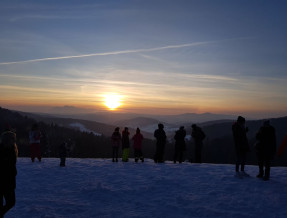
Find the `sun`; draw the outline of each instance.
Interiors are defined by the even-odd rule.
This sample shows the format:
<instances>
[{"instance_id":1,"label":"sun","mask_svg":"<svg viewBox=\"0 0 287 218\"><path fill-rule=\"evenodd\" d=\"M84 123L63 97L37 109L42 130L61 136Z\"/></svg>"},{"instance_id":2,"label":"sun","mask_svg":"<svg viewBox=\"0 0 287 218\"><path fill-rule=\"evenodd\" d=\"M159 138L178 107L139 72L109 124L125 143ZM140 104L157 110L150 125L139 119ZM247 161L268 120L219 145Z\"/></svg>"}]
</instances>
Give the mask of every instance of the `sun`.
<instances>
[{"instance_id":1,"label":"sun","mask_svg":"<svg viewBox=\"0 0 287 218\"><path fill-rule=\"evenodd\" d=\"M116 94L108 94L106 95L105 96L105 100L104 104L110 109L108 110L114 110L120 106L121 104L121 99L122 97L120 95Z\"/></svg>"}]
</instances>

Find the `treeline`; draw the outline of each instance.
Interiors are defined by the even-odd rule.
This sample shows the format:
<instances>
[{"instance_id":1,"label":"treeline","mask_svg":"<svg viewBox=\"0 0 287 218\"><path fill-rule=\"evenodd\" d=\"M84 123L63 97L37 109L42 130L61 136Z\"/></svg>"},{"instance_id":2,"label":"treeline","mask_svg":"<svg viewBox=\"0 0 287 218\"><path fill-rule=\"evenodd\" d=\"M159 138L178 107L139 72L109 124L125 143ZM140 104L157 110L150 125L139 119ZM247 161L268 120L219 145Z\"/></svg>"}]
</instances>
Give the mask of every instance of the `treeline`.
<instances>
[{"instance_id":1,"label":"treeline","mask_svg":"<svg viewBox=\"0 0 287 218\"><path fill-rule=\"evenodd\" d=\"M110 136L97 136L90 132L83 132L70 128L63 127L53 123L48 124L43 122L38 122L33 119L15 112L0 107L0 131L2 132L6 129L7 125L11 126L15 131L17 135L17 143L20 157L30 157L29 132L33 124L37 123L42 134L41 141L41 152L43 157L58 157L58 150L60 143L67 142L69 149L69 157L80 158L110 158L112 150L111 147L111 141ZM154 151L154 141L146 138L143 142L143 151L147 157L152 158ZM133 152L131 152L131 157L133 157Z\"/></svg>"}]
</instances>

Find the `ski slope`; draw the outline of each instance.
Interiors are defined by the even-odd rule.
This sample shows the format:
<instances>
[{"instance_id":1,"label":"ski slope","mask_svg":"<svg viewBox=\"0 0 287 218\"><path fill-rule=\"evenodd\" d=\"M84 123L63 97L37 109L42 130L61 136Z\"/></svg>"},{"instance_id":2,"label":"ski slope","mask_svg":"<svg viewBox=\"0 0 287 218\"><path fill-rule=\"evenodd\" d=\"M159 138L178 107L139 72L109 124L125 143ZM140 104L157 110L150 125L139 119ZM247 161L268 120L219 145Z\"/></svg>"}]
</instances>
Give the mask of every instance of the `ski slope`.
<instances>
[{"instance_id":1,"label":"ski slope","mask_svg":"<svg viewBox=\"0 0 287 218\"><path fill-rule=\"evenodd\" d=\"M67 159L65 168L59 167L59 158L44 159L40 162L32 163L29 158L19 158L17 164L18 170L16 196L17 200L16 205L5 217L10 218L20 217L37 218L67 217L71 218L104 217L135 217L139 218L154 217L245 217L287 217L287 168L283 167L271 168L271 181L264 181L256 178L257 166L247 166L246 170L252 177L242 179L234 178L234 165L196 164L185 163L176 165L169 161L163 164L156 164L150 159L142 163L135 163L131 158L129 163L112 163L111 159Z\"/></svg>"}]
</instances>

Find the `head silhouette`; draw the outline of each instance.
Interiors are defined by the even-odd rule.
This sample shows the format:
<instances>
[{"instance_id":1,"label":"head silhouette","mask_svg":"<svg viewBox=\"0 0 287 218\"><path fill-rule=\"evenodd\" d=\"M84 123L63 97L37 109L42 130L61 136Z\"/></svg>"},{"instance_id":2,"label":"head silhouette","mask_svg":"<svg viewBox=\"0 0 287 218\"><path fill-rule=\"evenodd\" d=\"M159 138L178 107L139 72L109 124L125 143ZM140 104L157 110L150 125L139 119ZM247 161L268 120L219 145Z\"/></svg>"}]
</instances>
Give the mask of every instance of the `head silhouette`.
<instances>
[{"instance_id":1,"label":"head silhouette","mask_svg":"<svg viewBox=\"0 0 287 218\"><path fill-rule=\"evenodd\" d=\"M140 133L140 129L138 127L136 130L137 135L138 134Z\"/></svg>"},{"instance_id":2,"label":"head silhouette","mask_svg":"<svg viewBox=\"0 0 287 218\"><path fill-rule=\"evenodd\" d=\"M159 129L164 129L164 125L161 123L159 123L158 126Z\"/></svg>"}]
</instances>

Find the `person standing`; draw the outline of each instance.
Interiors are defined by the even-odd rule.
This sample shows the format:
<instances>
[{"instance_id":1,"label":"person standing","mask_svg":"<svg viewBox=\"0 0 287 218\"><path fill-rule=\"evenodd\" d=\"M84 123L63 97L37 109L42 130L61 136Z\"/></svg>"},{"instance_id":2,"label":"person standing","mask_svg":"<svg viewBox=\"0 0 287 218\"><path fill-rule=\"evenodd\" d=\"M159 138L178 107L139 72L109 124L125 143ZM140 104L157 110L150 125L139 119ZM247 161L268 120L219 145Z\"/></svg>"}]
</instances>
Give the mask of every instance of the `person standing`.
<instances>
[{"instance_id":1,"label":"person standing","mask_svg":"<svg viewBox=\"0 0 287 218\"><path fill-rule=\"evenodd\" d=\"M41 155L40 144L41 133L39 129L38 124L35 123L32 127L31 131L29 133L29 137L31 152L31 158L32 162L34 162L36 157L37 157L40 163L41 159Z\"/></svg>"},{"instance_id":2,"label":"person standing","mask_svg":"<svg viewBox=\"0 0 287 218\"><path fill-rule=\"evenodd\" d=\"M195 163L201 163L202 161L202 157L201 159L202 153L203 141L205 138L206 137L205 134L200 127L199 127L195 124L193 124L192 127L192 131L191 135L194 140L195 148Z\"/></svg>"},{"instance_id":3,"label":"person standing","mask_svg":"<svg viewBox=\"0 0 287 218\"><path fill-rule=\"evenodd\" d=\"M166 141L166 134L164 130L164 125L160 123L159 125L158 123L158 129L154 131L154 136L156 139L157 140L156 145L156 152L154 156L154 159L155 163L163 163L164 161L164 153Z\"/></svg>"},{"instance_id":4,"label":"person standing","mask_svg":"<svg viewBox=\"0 0 287 218\"><path fill-rule=\"evenodd\" d=\"M65 167L66 158L67 156L67 144L68 143L64 142L60 144L59 149L60 165L61 167Z\"/></svg>"},{"instance_id":5,"label":"person standing","mask_svg":"<svg viewBox=\"0 0 287 218\"><path fill-rule=\"evenodd\" d=\"M118 127L116 127L111 137L112 141L112 161L115 162L115 161L118 162L118 153L121 142L121 135L119 131L121 129Z\"/></svg>"},{"instance_id":6,"label":"person standing","mask_svg":"<svg viewBox=\"0 0 287 218\"><path fill-rule=\"evenodd\" d=\"M0 143L0 173L1 177L0 182L0 194L1 192L0 201L0 217L4 217L4 216L11 208L15 206L16 199L15 195L16 183L16 177L17 173L16 164L18 153L16 142L16 134L10 130L7 129L6 131L2 133ZM5 199L5 205L3 205L3 199Z\"/></svg>"},{"instance_id":7,"label":"person standing","mask_svg":"<svg viewBox=\"0 0 287 218\"><path fill-rule=\"evenodd\" d=\"M136 133L132 138L133 142L134 141L133 145L134 149L134 152L135 162L138 162L139 158L143 163L144 161L144 159L142 151L142 142L144 137L143 136L140 132L140 129L138 128L136 129Z\"/></svg>"},{"instance_id":8,"label":"person standing","mask_svg":"<svg viewBox=\"0 0 287 218\"><path fill-rule=\"evenodd\" d=\"M236 156L236 165L235 169L236 171L236 175L234 175L240 177L244 176L248 176L248 175L245 171L246 155L249 150L250 150L248 141L247 137L248 127L245 127L245 118L241 116L238 116L237 120L232 126L233 137L235 146ZM239 170L239 165L240 167L240 173Z\"/></svg>"},{"instance_id":9,"label":"person standing","mask_svg":"<svg viewBox=\"0 0 287 218\"><path fill-rule=\"evenodd\" d=\"M275 129L274 127L270 125L270 121L266 120L260 128L256 136L257 142L256 144L257 158L258 156L259 173L257 176L259 178L264 178L262 179L266 181L269 180L270 176L270 169L271 161L273 158L276 152L276 140ZM264 166L265 168L265 173L264 170Z\"/></svg>"},{"instance_id":10,"label":"person standing","mask_svg":"<svg viewBox=\"0 0 287 218\"><path fill-rule=\"evenodd\" d=\"M124 162L128 162L129 155L130 143L129 136L130 134L128 130L128 126L127 128L126 126L122 132L122 153L123 151L122 157L122 161Z\"/></svg>"},{"instance_id":11,"label":"person standing","mask_svg":"<svg viewBox=\"0 0 287 218\"><path fill-rule=\"evenodd\" d=\"M186 133L184 126L181 126L176 132L175 137L174 135L175 143L175 148L174 159L174 163L176 163L178 156L179 158L179 163L182 163L183 159L183 151L185 151L186 147L185 139Z\"/></svg>"}]
</instances>

